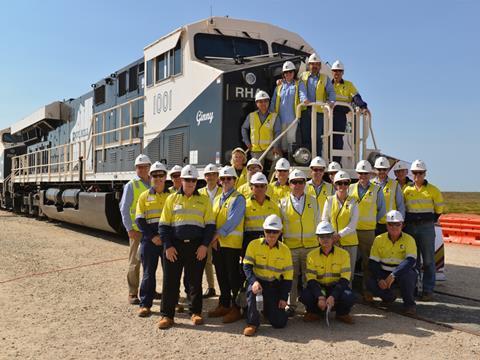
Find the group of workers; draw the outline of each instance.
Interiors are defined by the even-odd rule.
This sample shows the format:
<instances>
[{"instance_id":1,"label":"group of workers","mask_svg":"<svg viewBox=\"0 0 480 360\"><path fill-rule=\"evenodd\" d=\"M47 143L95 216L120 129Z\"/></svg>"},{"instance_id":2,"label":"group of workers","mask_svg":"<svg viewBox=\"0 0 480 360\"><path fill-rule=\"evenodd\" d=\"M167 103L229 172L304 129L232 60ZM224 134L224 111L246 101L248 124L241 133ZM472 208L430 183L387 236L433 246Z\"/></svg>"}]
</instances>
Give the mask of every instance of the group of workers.
<instances>
[{"instance_id":1,"label":"group of workers","mask_svg":"<svg viewBox=\"0 0 480 360\"><path fill-rule=\"evenodd\" d=\"M416 160L409 166L414 180L408 178L409 167L403 161L392 164L396 180L387 176L392 167L387 157L377 157L374 166L364 159L355 166L359 182L353 183L349 174L336 162L326 163L320 156L312 159L308 176L302 169L292 168L286 158L276 160L273 180L269 182L263 172L263 164L254 156L247 163L247 153L241 147L232 151L231 165L219 167L211 163L204 168L202 179L194 165L174 166L169 172L162 162L151 162L147 155L139 155L135 162L137 176L125 185L120 205L122 218L130 240L129 268L127 277L130 303L139 305L139 317L149 316L154 298L161 298L161 317L157 327L167 329L174 325L175 312L181 304L180 285L182 276L192 323L197 326L204 323L202 312L203 298L215 296L215 274L220 292L216 308L208 312L208 317L221 317L224 323L232 323L245 317L247 324L243 333L247 336L254 336L260 324L260 312L273 327L282 328L298 310L298 302L303 303L306 311L302 317L307 322L318 321L324 311L334 311L337 319L349 325L355 322L350 313L355 301L352 291L352 281L357 258L361 259L363 300L371 303L377 296L387 303L394 302L397 296L401 296L406 314L415 315L415 300L418 277L421 273L422 292L418 294L423 302L431 300L435 282L434 240L435 236L434 224L444 208L441 192L425 179L427 169L424 161ZM162 293L156 293L156 275L159 259L163 273ZM255 134L257 117L250 123L252 156L256 151ZM208 288L202 293L202 279L205 271ZM197 180L205 180L206 186L197 190ZM167 174L174 185L166 187ZM144 269L140 283L140 263Z\"/></svg>"}]
</instances>

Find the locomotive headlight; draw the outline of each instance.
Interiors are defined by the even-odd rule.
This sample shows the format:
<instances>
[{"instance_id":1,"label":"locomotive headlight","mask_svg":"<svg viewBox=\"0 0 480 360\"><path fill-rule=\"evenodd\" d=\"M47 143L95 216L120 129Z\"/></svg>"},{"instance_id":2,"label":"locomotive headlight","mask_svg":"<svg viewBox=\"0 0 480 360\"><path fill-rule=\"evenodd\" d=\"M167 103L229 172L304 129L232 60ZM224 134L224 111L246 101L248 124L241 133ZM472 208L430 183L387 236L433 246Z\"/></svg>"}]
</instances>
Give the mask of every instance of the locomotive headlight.
<instances>
[{"instance_id":1,"label":"locomotive headlight","mask_svg":"<svg viewBox=\"0 0 480 360\"><path fill-rule=\"evenodd\" d=\"M303 147L298 149L297 149L293 155L294 160L298 163L298 164L305 165L309 163L311 159L311 154L309 150Z\"/></svg>"},{"instance_id":2,"label":"locomotive headlight","mask_svg":"<svg viewBox=\"0 0 480 360\"><path fill-rule=\"evenodd\" d=\"M245 75L245 79L246 83L250 85L254 85L255 84L257 79L256 78L255 74L251 72L250 72Z\"/></svg>"}]
</instances>

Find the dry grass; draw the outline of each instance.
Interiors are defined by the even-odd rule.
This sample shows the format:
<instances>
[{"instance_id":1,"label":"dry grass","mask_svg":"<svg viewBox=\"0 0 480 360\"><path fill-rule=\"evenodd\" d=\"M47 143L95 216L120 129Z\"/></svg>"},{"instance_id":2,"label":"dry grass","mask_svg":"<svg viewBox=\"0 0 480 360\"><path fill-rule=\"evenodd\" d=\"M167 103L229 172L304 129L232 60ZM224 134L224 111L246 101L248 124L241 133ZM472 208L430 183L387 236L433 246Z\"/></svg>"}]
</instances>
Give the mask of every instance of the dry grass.
<instances>
[{"instance_id":1,"label":"dry grass","mask_svg":"<svg viewBox=\"0 0 480 360\"><path fill-rule=\"evenodd\" d=\"M446 203L446 208L445 213L461 213L480 214L480 192L442 192Z\"/></svg>"}]
</instances>

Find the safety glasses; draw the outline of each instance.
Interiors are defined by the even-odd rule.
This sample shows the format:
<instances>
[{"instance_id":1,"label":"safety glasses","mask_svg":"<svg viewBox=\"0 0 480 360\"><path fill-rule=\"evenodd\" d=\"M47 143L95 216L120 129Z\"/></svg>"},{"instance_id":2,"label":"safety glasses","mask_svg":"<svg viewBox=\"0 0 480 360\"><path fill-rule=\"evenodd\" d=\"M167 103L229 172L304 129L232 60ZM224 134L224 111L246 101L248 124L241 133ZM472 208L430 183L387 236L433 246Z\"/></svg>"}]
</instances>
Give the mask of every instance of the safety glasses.
<instances>
[{"instance_id":1,"label":"safety glasses","mask_svg":"<svg viewBox=\"0 0 480 360\"><path fill-rule=\"evenodd\" d=\"M305 180L291 180L290 183L294 185L301 185L305 184Z\"/></svg>"},{"instance_id":2,"label":"safety glasses","mask_svg":"<svg viewBox=\"0 0 480 360\"><path fill-rule=\"evenodd\" d=\"M266 234L277 234L281 232L278 230L273 230L268 229L264 230Z\"/></svg>"},{"instance_id":3,"label":"safety glasses","mask_svg":"<svg viewBox=\"0 0 480 360\"><path fill-rule=\"evenodd\" d=\"M182 180L187 183L194 183L198 180L197 179L187 178L183 178Z\"/></svg>"}]
</instances>

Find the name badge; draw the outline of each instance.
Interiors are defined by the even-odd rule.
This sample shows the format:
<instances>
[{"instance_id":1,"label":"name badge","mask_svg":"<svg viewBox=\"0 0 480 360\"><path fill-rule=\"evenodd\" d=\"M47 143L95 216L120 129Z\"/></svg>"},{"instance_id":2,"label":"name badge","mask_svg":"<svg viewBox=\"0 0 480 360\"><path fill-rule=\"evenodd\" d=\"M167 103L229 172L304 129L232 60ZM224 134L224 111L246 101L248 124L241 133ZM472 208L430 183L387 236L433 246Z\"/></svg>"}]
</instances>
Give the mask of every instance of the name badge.
<instances>
[{"instance_id":1,"label":"name badge","mask_svg":"<svg viewBox=\"0 0 480 360\"><path fill-rule=\"evenodd\" d=\"M175 205L173 210L176 211L177 211L182 209L182 205L181 204L177 204Z\"/></svg>"}]
</instances>

